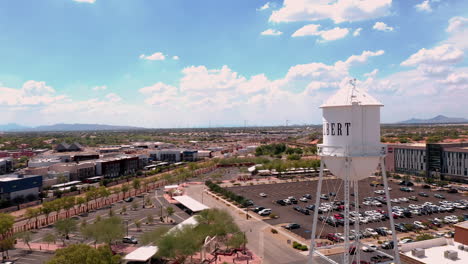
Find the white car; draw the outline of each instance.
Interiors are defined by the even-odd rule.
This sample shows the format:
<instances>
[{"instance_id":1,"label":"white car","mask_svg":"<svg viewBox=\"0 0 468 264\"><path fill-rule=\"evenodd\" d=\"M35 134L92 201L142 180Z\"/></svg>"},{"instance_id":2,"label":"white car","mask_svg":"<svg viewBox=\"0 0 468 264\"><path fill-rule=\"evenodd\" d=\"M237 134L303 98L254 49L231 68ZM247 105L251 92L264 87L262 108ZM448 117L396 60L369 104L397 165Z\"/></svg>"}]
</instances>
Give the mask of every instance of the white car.
<instances>
[{"instance_id":1,"label":"white car","mask_svg":"<svg viewBox=\"0 0 468 264\"><path fill-rule=\"evenodd\" d=\"M361 204L369 206L371 205L371 201L365 201Z\"/></svg>"},{"instance_id":2,"label":"white car","mask_svg":"<svg viewBox=\"0 0 468 264\"><path fill-rule=\"evenodd\" d=\"M426 226L422 224L423 223L419 221L415 221L413 223L415 227L416 225L416 227L421 229L425 229L427 228Z\"/></svg>"},{"instance_id":3,"label":"white car","mask_svg":"<svg viewBox=\"0 0 468 264\"><path fill-rule=\"evenodd\" d=\"M377 250L377 246L373 244L370 244L363 246L362 249L364 252L373 252Z\"/></svg>"},{"instance_id":4,"label":"white car","mask_svg":"<svg viewBox=\"0 0 468 264\"><path fill-rule=\"evenodd\" d=\"M396 198L394 199L389 200L392 202L390 203L400 203L399 199Z\"/></svg>"},{"instance_id":5,"label":"white car","mask_svg":"<svg viewBox=\"0 0 468 264\"><path fill-rule=\"evenodd\" d=\"M380 229L384 231L385 231L385 233L389 234L387 235L392 235L392 231L386 227L381 227Z\"/></svg>"},{"instance_id":6,"label":"white car","mask_svg":"<svg viewBox=\"0 0 468 264\"><path fill-rule=\"evenodd\" d=\"M257 213L262 216L266 216L271 214L272 210L268 208L264 209L259 212Z\"/></svg>"},{"instance_id":7,"label":"white car","mask_svg":"<svg viewBox=\"0 0 468 264\"><path fill-rule=\"evenodd\" d=\"M400 244L405 244L413 242L413 240L408 238L406 239L402 239L400 242Z\"/></svg>"},{"instance_id":8,"label":"white car","mask_svg":"<svg viewBox=\"0 0 468 264\"><path fill-rule=\"evenodd\" d=\"M260 193L259 196L263 197L267 197L267 194L265 193Z\"/></svg>"},{"instance_id":9,"label":"white car","mask_svg":"<svg viewBox=\"0 0 468 264\"><path fill-rule=\"evenodd\" d=\"M369 221L367 217L359 217L359 222L365 224L369 223Z\"/></svg>"},{"instance_id":10,"label":"white car","mask_svg":"<svg viewBox=\"0 0 468 264\"><path fill-rule=\"evenodd\" d=\"M409 200L407 198L403 197L399 198L399 201L402 202L409 202Z\"/></svg>"},{"instance_id":11,"label":"white car","mask_svg":"<svg viewBox=\"0 0 468 264\"><path fill-rule=\"evenodd\" d=\"M380 195L386 194L385 193L385 191L383 190L377 190L373 192Z\"/></svg>"},{"instance_id":12,"label":"white car","mask_svg":"<svg viewBox=\"0 0 468 264\"><path fill-rule=\"evenodd\" d=\"M374 229L370 228L366 228L365 231L366 232L370 233L372 236L377 236L378 234Z\"/></svg>"},{"instance_id":13,"label":"white car","mask_svg":"<svg viewBox=\"0 0 468 264\"><path fill-rule=\"evenodd\" d=\"M408 207L413 210L421 209L420 208L418 205L410 204Z\"/></svg>"},{"instance_id":14,"label":"white car","mask_svg":"<svg viewBox=\"0 0 468 264\"><path fill-rule=\"evenodd\" d=\"M300 201L304 202L308 202L308 199L304 197L303 197L299 199Z\"/></svg>"},{"instance_id":15,"label":"white car","mask_svg":"<svg viewBox=\"0 0 468 264\"><path fill-rule=\"evenodd\" d=\"M375 200L371 202L371 205L376 206L380 206L383 204L378 201Z\"/></svg>"}]
</instances>

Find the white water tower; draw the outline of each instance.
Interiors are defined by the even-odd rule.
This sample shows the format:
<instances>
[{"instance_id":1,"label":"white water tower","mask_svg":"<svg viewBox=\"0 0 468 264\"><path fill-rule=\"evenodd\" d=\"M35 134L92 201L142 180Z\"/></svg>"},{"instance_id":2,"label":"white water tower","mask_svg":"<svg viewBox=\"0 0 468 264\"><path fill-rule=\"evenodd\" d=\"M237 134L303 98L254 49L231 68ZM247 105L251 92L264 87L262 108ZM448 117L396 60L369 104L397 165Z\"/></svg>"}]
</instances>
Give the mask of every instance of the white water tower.
<instances>
[{"instance_id":1,"label":"white water tower","mask_svg":"<svg viewBox=\"0 0 468 264\"><path fill-rule=\"evenodd\" d=\"M318 145L321 162L315 209L319 207L324 165L328 168L333 175L343 180L344 194L344 233L345 237L343 263L351 263L349 251L350 247L349 230L350 187L354 187L354 197L356 208L359 203L358 181L369 177L375 172L379 165L382 169L385 192L385 197L390 218L390 223L393 234L394 245L397 245L392 214L384 161L386 153L386 146L380 143L380 108L384 105L364 91L356 88L354 79L349 84L342 88L321 106L323 113L323 144ZM329 259L316 250L315 240L317 227L318 210L315 210L313 222L310 259L312 264L314 254ZM355 262L360 263L360 243L358 238L353 243L357 250ZM394 263L399 263L398 248L395 247ZM359 221L355 221L354 230L359 231ZM337 263L331 260L330 263Z\"/></svg>"}]
</instances>

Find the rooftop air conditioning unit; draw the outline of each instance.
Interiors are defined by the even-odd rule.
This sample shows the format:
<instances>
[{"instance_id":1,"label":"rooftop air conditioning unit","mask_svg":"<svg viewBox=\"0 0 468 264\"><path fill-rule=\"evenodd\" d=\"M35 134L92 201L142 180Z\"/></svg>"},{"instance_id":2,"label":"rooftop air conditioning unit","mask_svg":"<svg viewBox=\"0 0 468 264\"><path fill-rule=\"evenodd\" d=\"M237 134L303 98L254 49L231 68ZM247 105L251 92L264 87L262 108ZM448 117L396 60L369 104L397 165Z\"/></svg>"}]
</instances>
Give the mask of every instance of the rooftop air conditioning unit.
<instances>
[{"instance_id":1,"label":"rooftop air conditioning unit","mask_svg":"<svg viewBox=\"0 0 468 264\"><path fill-rule=\"evenodd\" d=\"M411 251L413 256L420 258L424 257L425 255L425 250L421 248L416 248Z\"/></svg>"},{"instance_id":2,"label":"rooftop air conditioning unit","mask_svg":"<svg viewBox=\"0 0 468 264\"><path fill-rule=\"evenodd\" d=\"M458 252L457 252L453 250L447 250L445 251L444 252L444 257L449 259L454 260L458 259Z\"/></svg>"}]
</instances>

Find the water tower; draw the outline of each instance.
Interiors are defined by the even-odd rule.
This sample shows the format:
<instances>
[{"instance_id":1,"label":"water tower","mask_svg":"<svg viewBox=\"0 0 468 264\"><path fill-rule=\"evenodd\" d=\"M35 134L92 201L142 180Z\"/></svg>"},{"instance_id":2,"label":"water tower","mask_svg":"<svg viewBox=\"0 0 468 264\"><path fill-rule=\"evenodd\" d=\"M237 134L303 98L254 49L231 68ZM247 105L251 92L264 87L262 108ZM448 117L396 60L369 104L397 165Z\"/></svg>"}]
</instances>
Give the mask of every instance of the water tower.
<instances>
[{"instance_id":1,"label":"water tower","mask_svg":"<svg viewBox=\"0 0 468 264\"><path fill-rule=\"evenodd\" d=\"M322 191L323 171L325 165L332 174L343 181L344 201L344 250L342 263L347 264L351 263L350 256L351 245L349 236L350 230L350 189L353 188L355 208L357 212L359 203L358 181L369 177L380 166L382 173L388 212L392 233L392 238L394 242L394 263L400 263L399 259L395 228L392 213L384 160L386 153L386 146L380 143L380 108L384 105L364 91L356 88L354 79L331 97L321 106L323 113L323 144L319 145L319 153L321 160L314 216L313 220L310 259L309 263L314 263L314 256L319 256L331 263L337 263L316 250L316 236L318 217L318 208L320 204L320 195ZM360 264L360 245L359 238L357 235L352 245L356 250L354 260ZM359 233L359 221L355 221L354 228Z\"/></svg>"}]
</instances>

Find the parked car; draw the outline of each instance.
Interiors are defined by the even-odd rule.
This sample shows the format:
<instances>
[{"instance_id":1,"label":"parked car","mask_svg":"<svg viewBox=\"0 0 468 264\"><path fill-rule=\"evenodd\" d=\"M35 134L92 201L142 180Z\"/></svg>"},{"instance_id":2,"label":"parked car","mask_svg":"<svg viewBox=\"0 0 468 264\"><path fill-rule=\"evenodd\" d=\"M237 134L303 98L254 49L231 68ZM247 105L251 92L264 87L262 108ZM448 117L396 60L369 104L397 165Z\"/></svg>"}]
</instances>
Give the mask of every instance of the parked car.
<instances>
[{"instance_id":1,"label":"parked car","mask_svg":"<svg viewBox=\"0 0 468 264\"><path fill-rule=\"evenodd\" d=\"M264 207L261 206L254 208L253 211L254 212L258 213L264 209L266 208Z\"/></svg>"},{"instance_id":2,"label":"parked car","mask_svg":"<svg viewBox=\"0 0 468 264\"><path fill-rule=\"evenodd\" d=\"M289 230L298 229L301 227L299 224L295 223L291 223L285 226L284 227L284 228Z\"/></svg>"},{"instance_id":3,"label":"parked car","mask_svg":"<svg viewBox=\"0 0 468 264\"><path fill-rule=\"evenodd\" d=\"M329 200L329 196L326 194L322 194L321 196L320 194L320 199L327 200Z\"/></svg>"},{"instance_id":4,"label":"parked car","mask_svg":"<svg viewBox=\"0 0 468 264\"><path fill-rule=\"evenodd\" d=\"M383 243L382 243L381 247L383 248L381 249L392 249L394 248L394 244L393 241L387 241ZM372 257L371 260L372 262Z\"/></svg>"},{"instance_id":5,"label":"parked car","mask_svg":"<svg viewBox=\"0 0 468 264\"><path fill-rule=\"evenodd\" d=\"M365 252L373 252L377 250L377 246L373 244L368 244L364 246L363 245L362 250Z\"/></svg>"},{"instance_id":6,"label":"parked car","mask_svg":"<svg viewBox=\"0 0 468 264\"><path fill-rule=\"evenodd\" d=\"M438 193L434 194L434 197L437 198L441 199L445 199L445 196L444 196L440 194L436 194Z\"/></svg>"},{"instance_id":7,"label":"parked car","mask_svg":"<svg viewBox=\"0 0 468 264\"><path fill-rule=\"evenodd\" d=\"M299 199L301 202L308 202L308 199L304 197L303 197Z\"/></svg>"},{"instance_id":8,"label":"parked car","mask_svg":"<svg viewBox=\"0 0 468 264\"><path fill-rule=\"evenodd\" d=\"M312 199L312 198L311 194L306 194L302 197L305 197L307 199Z\"/></svg>"},{"instance_id":9,"label":"parked car","mask_svg":"<svg viewBox=\"0 0 468 264\"><path fill-rule=\"evenodd\" d=\"M420 192L419 195L423 197L428 197L429 195L428 194L424 192Z\"/></svg>"},{"instance_id":10,"label":"parked car","mask_svg":"<svg viewBox=\"0 0 468 264\"><path fill-rule=\"evenodd\" d=\"M263 197L267 197L267 194L265 193L260 193L259 196Z\"/></svg>"},{"instance_id":11,"label":"parked car","mask_svg":"<svg viewBox=\"0 0 468 264\"><path fill-rule=\"evenodd\" d=\"M271 214L272 210L267 208L268 209L264 209L258 212L258 214L262 216L266 216Z\"/></svg>"},{"instance_id":12,"label":"parked car","mask_svg":"<svg viewBox=\"0 0 468 264\"><path fill-rule=\"evenodd\" d=\"M315 207L315 205L308 205L307 204L306 209L314 211Z\"/></svg>"},{"instance_id":13,"label":"parked car","mask_svg":"<svg viewBox=\"0 0 468 264\"><path fill-rule=\"evenodd\" d=\"M135 199L132 197L127 197L129 198L125 198L124 201L127 202L131 202Z\"/></svg>"},{"instance_id":14,"label":"parked car","mask_svg":"<svg viewBox=\"0 0 468 264\"><path fill-rule=\"evenodd\" d=\"M413 242L413 240L408 238L404 239L403 239L398 243L402 244L405 244Z\"/></svg>"},{"instance_id":15,"label":"parked car","mask_svg":"<svg viewBox=\"0 0 468 264\"><path fill-rule=\"evenodd\" d=\"M125 236L122 240L123 243L132 244L137 244L138 242L138 240L133 236Z\"/></svg>"},{"instance_id":16,"label":"parked car","mask_svg":"<svg viewBox=\"0 0 468 264\"><path fill-rule=\"evenodd\" d=\"M276 203L282 206L286 206L286 202L283 201L285 200L277 200Z\"/></svg>"}]
</instances>

